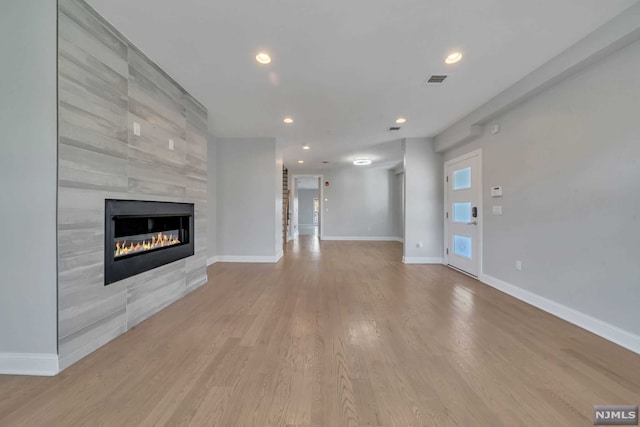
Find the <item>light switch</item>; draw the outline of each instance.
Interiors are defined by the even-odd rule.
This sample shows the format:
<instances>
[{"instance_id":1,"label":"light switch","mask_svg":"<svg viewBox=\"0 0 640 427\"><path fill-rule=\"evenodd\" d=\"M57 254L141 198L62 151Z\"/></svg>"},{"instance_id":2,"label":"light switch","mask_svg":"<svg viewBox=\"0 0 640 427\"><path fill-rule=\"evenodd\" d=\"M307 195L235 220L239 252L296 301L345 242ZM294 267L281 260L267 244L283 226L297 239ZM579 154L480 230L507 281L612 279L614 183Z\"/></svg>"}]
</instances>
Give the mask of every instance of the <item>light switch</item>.
<instances>
[{"instance_id":1,"label":"light switch","mask_svg":"<svg viewBox=\"0 0 640 427\"><path fill-rule=\"evenodd\" d=\"M174 150L174 140L170 139L169 140L169 148L170 150Z\"/></svg>"},{"instance_id":2,"label":"light switch","mask_svg":"<svg viewBox=\"0 0 640 427\"><path fill-rule=\"evenodd\" d=\"M140 136L141 134L141 126L139 123L135 122L133 124L133 132L135 136Z\"/></svg>"},{"instance_id":3,"label":"light switch","mask_svg":"<svg viewBox=\"0 0 640 427\"><path fill-rule=\"evenodd\" d=\"M498 205L492 207L492 213L495 215L502 215L503 213L503 211L502 206Z\"/></svg>"}]
</instances>

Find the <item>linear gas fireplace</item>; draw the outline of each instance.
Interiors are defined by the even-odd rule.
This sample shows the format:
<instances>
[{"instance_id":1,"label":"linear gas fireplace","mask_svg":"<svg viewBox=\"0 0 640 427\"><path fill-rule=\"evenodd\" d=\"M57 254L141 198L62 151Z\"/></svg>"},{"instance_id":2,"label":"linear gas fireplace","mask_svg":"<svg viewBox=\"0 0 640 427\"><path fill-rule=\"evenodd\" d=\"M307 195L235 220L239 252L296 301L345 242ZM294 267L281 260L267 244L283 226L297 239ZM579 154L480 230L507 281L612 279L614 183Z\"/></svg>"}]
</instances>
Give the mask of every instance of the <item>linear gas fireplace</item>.
<instances>
[{"instance_id":1,"label":"linear gas fireplace","mask_svg":"<svg viewBox=\"0 0 640 427\"><path fill-rule=\"evenodd\" d=\"M108 285L126 278L190 256L194 254L194 204L107 199L105 203L105 265L104 284Z\"/></svg>"}]
</instances>

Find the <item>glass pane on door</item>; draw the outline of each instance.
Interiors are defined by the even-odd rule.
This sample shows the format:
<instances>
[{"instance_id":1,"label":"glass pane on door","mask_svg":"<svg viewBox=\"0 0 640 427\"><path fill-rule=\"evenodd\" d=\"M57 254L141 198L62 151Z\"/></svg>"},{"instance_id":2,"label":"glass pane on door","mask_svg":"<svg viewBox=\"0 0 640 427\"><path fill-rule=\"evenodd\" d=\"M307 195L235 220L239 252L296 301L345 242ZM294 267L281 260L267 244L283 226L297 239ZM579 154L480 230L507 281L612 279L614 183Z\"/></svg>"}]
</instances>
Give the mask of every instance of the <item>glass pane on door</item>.
<instances>
[{"instance_id":1,"label":"glass pane on door","mask_svg":"<svg viewBox=\"0 0 640 427\"><path fill-rule=\"evenodd\" d=\"M454 214L453 218L454 222L461 223L467 223L471 222L472 213L472 209L471 202L464 202L460 203L453 203L453 210Z\"/></svg>"},{"instance_id":2,"label":"glass pane on door","mask_svg":"<svg viewBox=\"0 0 640 427\"><path fill-rule=\"evenodd\" d=\"M471 247L472 242L471 238L464 236L454 235L454 254L470 259L472 258L472 254Z\"/></svg>"},{"instance_id":3,"label":"glass pane on door","mask_svg":"<svg viewBox=\"0 0 640 427\"><path fill-rule=\"evenodd\" d=\"M457 170L453 172L453 190L460 190L467 189L471 188L471 166L463 169Z\"/></svg>"}]
</instances>

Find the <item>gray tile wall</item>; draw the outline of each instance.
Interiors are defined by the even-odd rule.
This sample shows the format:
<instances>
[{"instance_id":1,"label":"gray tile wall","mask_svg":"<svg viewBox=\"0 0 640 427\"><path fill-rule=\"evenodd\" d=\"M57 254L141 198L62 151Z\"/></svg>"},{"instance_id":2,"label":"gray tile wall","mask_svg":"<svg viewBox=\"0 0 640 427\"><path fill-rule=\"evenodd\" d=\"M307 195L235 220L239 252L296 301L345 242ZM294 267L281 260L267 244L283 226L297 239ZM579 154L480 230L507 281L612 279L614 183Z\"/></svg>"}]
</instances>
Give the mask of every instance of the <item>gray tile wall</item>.
<instances>
[{"instance_id":1,"label":"gray tile wall","mask_svg":"<svg viewBox=\"0 0 640 427\"><path fill-rule=\"evenodd\" d=\"M207 110L86 4L80 0L59 0L59 172L58 229L59 275L58 279L59 341L60 364L63 369L206 282L207 208L206 196L207 174ZM105 287L103 283L104 229L104 202L107 198L185 202L195 203L195 256L175 262ZM140 137L133 135L133 121L141 124L142 132ZM174 150L169 150L169 139L174 140Z\"/></svg>"}]
</instances>

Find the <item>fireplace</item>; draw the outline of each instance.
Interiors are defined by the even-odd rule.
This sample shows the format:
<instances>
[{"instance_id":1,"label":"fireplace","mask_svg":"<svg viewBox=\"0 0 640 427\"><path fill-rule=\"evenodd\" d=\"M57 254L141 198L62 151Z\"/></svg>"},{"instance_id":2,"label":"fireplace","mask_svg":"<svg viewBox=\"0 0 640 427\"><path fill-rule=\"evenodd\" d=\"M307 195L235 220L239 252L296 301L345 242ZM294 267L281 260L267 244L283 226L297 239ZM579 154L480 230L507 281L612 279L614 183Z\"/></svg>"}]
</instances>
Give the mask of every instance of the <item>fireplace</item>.
<instances>
[{"instance_id":1,"label":"fireplace","mask_svg":"<svg viewBox=\"0 0 640 427\"><path fill-rule=\"evenodd\" d=\"M194 254L194 204L178 203L106 199L105 204L105 259L104 282L105 286L129 277L190 256Z\"/></svg>"}]
</instances>

